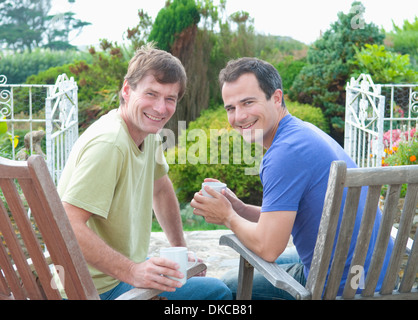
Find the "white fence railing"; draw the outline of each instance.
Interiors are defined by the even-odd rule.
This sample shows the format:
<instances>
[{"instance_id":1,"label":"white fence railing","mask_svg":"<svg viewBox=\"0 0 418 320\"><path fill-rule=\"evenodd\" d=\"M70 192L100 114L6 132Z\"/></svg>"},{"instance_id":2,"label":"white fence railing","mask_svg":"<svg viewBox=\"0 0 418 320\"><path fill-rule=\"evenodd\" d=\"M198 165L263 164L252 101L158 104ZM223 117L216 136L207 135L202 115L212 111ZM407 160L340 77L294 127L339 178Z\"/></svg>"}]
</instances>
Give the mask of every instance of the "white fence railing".
<instances>
[{"instance_id":1,"label":"white fence railing","mask_svg":"<svg viewBox=\"0 0 418 320\"><path fill-rule=\"evenodd\" d=\"M356 163L361 167L381 167L382 159L386 153L386 151L392 148L394 141L395 133L409 133L417 126L418 116L418 84L408 84L396 85L392 84L382 85L375 85L369 75L362 74L358 79L351 79L346 88L345 140L344 143L344 148Z\"/></svg>"},{"instance_id":2,"label":"white fence railing","mask_svg":"<svg viewBox=\"0 0 418 320\"><path fill-rule=\"evenodd\" d=\"M78 87L73 78L69 79L65 74L58 76L55 85L30 85L8 84L6 76L0 75L0 125L2 126L0 154L5 157L23 160L29 155L35 153L44 154L49 170L54 181L57 184L70 151L78 136ZM16 142L24 140L24 149L18 148ZM3 127L6 122L7 128ZM45 136L45 140L41 139Z\"/></svg>"}]
</instances>

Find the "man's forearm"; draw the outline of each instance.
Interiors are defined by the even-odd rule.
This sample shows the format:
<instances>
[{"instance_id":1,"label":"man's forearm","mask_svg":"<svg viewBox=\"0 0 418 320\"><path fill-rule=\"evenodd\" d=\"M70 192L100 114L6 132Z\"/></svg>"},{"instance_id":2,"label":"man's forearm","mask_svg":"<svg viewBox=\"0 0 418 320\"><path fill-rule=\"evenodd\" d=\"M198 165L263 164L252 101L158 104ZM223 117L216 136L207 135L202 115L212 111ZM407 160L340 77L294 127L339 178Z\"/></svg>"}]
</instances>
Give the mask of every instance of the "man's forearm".
<instances>
[{"instance_id":1,"label":"man's forearm","mask_svg":"<svg viewBox=\"0 0 418 320\"><path fill-rule=\"evenodd\" d=\"M81 240L78 239L84 255L88 264L106 274L123 282L132 283L132 279L130 277L130 271L135 263L120 253L116 251L109 246L90 229L86 227L91 235L87 236L87 232L83 231L83 235Z\"/></svg>"},{"instance_id":2,"label":"man's forearm","mask_svg":"<svg viewBox=\"0 0 418 320\"><path fill-rule=\"evenodd\" d=\"M174 208L176 207L160 204L155 206L154 211L157 219L167 238L171 246L186 246L186 244L183 233L183 228L179 210Z\"/></svg>"},{"instance_id":3,"label":"man's forearm","mask_svg":"<svg viewBox=\"0 0 418 320\"><path fill-rule=\"evenodd\" d=\"M153 205L155 214L157 219L166 235L168 240L172 246L186 246L186 244L183 233L183 228L180 213L179 205L171 182L167 175L166 176L156 181L156 185L154 191L154 196Z\"/></svg>"},{"instance_id":4,"label":"man's forearm","mask_svg":"<svg viewBox=\"0 0 418 320\"><path fill-rule=\"evenodd\" d=\"M230 202L233 208L237 214L247 220L252 222L256 222L259 220L261 209L262 208L258 206L250 205L246 204L235 195L232 191L228 190L224 194L226 197Z\"/></svg>"},{"instance_id":5,"label":"man's forearm","mask_svg":"<svg viewBox=\"0 0 418 320\"><path fill-rule=\"evenodd\" d=\"M247 220L252 222L256 222L259 220L260 216L261 208L257 206L251 205L246 205L246 207L242 210L238 212L239 215Z\"/></svg>"}]
</instances>

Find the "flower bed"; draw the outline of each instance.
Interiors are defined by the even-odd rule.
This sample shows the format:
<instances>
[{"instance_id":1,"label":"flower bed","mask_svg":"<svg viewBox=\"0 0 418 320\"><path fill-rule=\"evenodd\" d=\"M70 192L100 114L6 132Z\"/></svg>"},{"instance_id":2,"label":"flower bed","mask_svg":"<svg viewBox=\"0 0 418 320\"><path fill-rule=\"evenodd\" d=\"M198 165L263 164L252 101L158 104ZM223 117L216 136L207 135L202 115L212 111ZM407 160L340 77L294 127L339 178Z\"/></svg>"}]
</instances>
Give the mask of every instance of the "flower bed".
<instances>
[{"instance_id":1,"label":"flower bed","mask_svg":"<svg viewBox=\"0 0 418 320\"><path fill-rule=\"evenodd\" d=\"M418 164L417 160L418 154L418 134L415 128L410 129L412 130L402 132L400 129L392 130L387 131L384 135L385 156L382 160L382 166L414 165Z\"/></svg>"}]
</instances>

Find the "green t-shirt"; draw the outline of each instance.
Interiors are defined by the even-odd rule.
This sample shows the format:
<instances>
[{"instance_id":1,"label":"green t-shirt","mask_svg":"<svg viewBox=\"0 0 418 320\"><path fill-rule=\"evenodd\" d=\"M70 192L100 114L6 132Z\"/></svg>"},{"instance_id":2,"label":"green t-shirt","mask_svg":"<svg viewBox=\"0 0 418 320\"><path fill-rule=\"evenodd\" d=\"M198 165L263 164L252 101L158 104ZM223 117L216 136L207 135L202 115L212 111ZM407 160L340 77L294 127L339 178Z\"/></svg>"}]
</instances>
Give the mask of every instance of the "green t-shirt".
<instances>
[{"instance_id":1,"label":"green t-shirt","mask_svg":"<svg viewBox=\"0 0 418 320\"><path fill-rule=\"evenodd\" d=\"M58 190L61 200L93 213L87 224L92 230L110 246L135 262L141 262L145 260L148 253L151 228L153 191L154 181L168 173L168 167L162 152L161 141L158 135L148 135L140 150L129 134L126 124L114 109L90 126L77 141L72 150L59 182ZM99 294L106 292L116 286L120 282L90 266L88 267Z\"/></svg>"}]
</instances>

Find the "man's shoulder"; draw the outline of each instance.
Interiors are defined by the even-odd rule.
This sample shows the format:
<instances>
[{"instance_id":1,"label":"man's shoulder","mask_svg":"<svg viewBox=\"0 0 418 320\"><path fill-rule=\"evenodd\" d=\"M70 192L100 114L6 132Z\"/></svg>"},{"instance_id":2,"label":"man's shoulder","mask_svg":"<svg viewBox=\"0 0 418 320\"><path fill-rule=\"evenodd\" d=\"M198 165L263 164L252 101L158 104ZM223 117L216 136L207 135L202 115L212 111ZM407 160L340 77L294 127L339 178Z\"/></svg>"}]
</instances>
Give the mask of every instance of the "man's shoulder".
<instances>
[{"instance_id":1,"label":"man's shoulder","mask_svg":"<svg viewBox=\"0 0 418 320\"><path fill-rule=\"evenodd\" d=\"M124 127L120 117L116 117L115 112L111 112L101 117L88 128L80 137L84 145L90 144L103 143L114 145L125 144L127 140L127 131Z\"/></svg>"}]
</instances>

